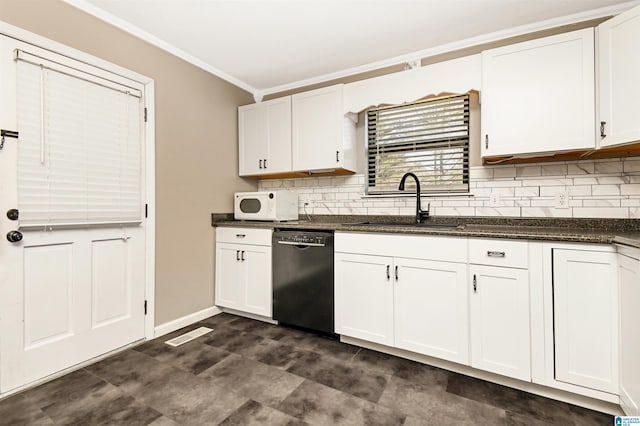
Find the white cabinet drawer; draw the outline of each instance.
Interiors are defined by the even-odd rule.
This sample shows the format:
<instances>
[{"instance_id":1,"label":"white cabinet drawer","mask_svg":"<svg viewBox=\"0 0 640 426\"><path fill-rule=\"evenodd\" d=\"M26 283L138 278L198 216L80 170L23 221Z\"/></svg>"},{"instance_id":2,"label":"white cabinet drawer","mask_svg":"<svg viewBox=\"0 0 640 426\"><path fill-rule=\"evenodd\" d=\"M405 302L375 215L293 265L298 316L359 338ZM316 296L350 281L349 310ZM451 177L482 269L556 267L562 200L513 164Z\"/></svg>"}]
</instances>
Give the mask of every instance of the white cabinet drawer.
<instances>
[{"instance_id":1,"label":"white cabinet drawer","mask_svg":"<svg viewBox=\"0 0 640 426\"><path fill-rule=\"evenodd\" d=\"M467 263L467 239L463 237L452 237L417 235L402 235L367 233L344 233L336 232L335 237L335 251L338 252L421 259L463 263Z\"/></svg>"},{"instance_id":2,"label":"white cabinet drawer","mask_svg":"<svg viewBox=\"0 0 640 426\"><path fill-rule=\"evenodd\" d=\"M469 239L469 263L476 264L520 268L528 268L528 242L524 241L516 241L496 239Z\"/></svg>"},{"instance_id":3,"label":"white cabinet drawer","mask_svg":"<svg viewBox=\"0 0 640 426\"><path fill-rule=\"evenodd\" d=\"M271 246L272 229L259 229L236 227L216 227L216 242L235 243L255 245Z\"/></svg>"}]
</instances>

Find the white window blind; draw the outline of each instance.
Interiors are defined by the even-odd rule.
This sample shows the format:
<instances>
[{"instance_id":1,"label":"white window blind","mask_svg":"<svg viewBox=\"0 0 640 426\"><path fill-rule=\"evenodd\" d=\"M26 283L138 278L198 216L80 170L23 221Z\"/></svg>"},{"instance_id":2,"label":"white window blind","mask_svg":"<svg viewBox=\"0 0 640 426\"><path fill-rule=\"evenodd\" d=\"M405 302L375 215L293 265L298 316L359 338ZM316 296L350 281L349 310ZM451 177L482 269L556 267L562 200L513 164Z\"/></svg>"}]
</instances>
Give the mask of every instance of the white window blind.
<instances>
[{"instance_id":1,"label":"white window blind","mask_svg":"<svg viewBox=\"0 0 640 426\"><path fill-rule=\"evenodd\" d=\"M404 173L412 172L419 177L422 193L459 192L468 192L469 122L469 95L462 95L423 101L395 106L368 109L367 114L367 128L368 136L367 156L368 160L367 193L372 195L404 193L397 188Z\"/></svg>"},{"instance_id":2,"label":"white window blind","mask_svg":"<svg viewBox=\"0 0 640 426\"><path fill-rule=\"evenodd\" d=\"M67 71L58 64L50 67L30 61L17 60L17 116L20 135L18 147L18 203L21 225L73 225L138 222L142 220L142 179L141 133L142 114L140 93L117 83L71 69Z\"/></svg>"}]
</instances>

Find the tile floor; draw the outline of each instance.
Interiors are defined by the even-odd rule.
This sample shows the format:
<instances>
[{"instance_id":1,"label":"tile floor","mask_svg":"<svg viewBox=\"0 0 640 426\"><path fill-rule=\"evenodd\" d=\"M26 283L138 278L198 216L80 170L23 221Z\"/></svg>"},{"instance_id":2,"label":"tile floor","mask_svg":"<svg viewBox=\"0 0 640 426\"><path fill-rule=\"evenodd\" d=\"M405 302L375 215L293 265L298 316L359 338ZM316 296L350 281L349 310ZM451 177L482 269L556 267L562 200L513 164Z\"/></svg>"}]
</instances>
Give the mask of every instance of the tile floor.
<instances>
[{"instance_id":1,"label":"tile floor","mask_svg":"<svg viewBox=\"0 0 640 426\"><path fill-rule=\"evenodd\" d=\"M45 384L0 401L0 425L95 425L102 424L125 425L293 425L304 424L327 425L446 425L613 425L613 416L570 405L421 364L349 345L324 337L227 314L220 314L176 332L125 351ZM163 341L203 325L213 328L213 332L176 348L165 345Z\"/></svg>"}]
</instances>

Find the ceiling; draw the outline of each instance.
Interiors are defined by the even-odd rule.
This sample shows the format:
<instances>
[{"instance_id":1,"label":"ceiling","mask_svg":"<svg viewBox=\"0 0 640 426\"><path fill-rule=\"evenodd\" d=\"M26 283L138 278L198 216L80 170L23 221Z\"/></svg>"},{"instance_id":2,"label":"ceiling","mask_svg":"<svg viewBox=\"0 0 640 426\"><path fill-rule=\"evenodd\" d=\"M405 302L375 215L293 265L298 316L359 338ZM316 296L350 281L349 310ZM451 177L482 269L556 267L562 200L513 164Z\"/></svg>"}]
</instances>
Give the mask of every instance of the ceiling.
<instances>
[{"instance_id":1,"label":"ceiling","mask_svg":"<svg viewBox=\"0 0 640 426\"><path fill-rule=\"evenodd\" d=\"M431 55L511 36L618 13L631 7L640 1L602 0L65 0L73 5L129 32L253 93L256 97L391 65L400 64Z\"/></svg>"}]
</instances>

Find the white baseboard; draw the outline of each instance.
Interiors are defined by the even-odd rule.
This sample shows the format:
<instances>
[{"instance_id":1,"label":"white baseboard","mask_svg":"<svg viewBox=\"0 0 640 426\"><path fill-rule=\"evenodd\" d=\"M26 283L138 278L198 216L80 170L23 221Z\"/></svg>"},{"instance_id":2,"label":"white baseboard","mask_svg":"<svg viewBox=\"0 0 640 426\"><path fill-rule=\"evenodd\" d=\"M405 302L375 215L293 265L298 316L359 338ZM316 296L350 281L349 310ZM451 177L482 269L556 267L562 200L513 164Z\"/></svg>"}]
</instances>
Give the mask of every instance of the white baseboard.
<instances>
[{"instance_id":1,"label":"white baseboard","mask_svg":"<svg viewBox=\"0 0 640 426\"><path fill-rule=\"evenodd\" d=\"M217 306L212 306L176 319L156 326L154 330L154 337L158 337L169 333L207 318L222 313L222 312Z\"/></svg>"}]
</instances>

